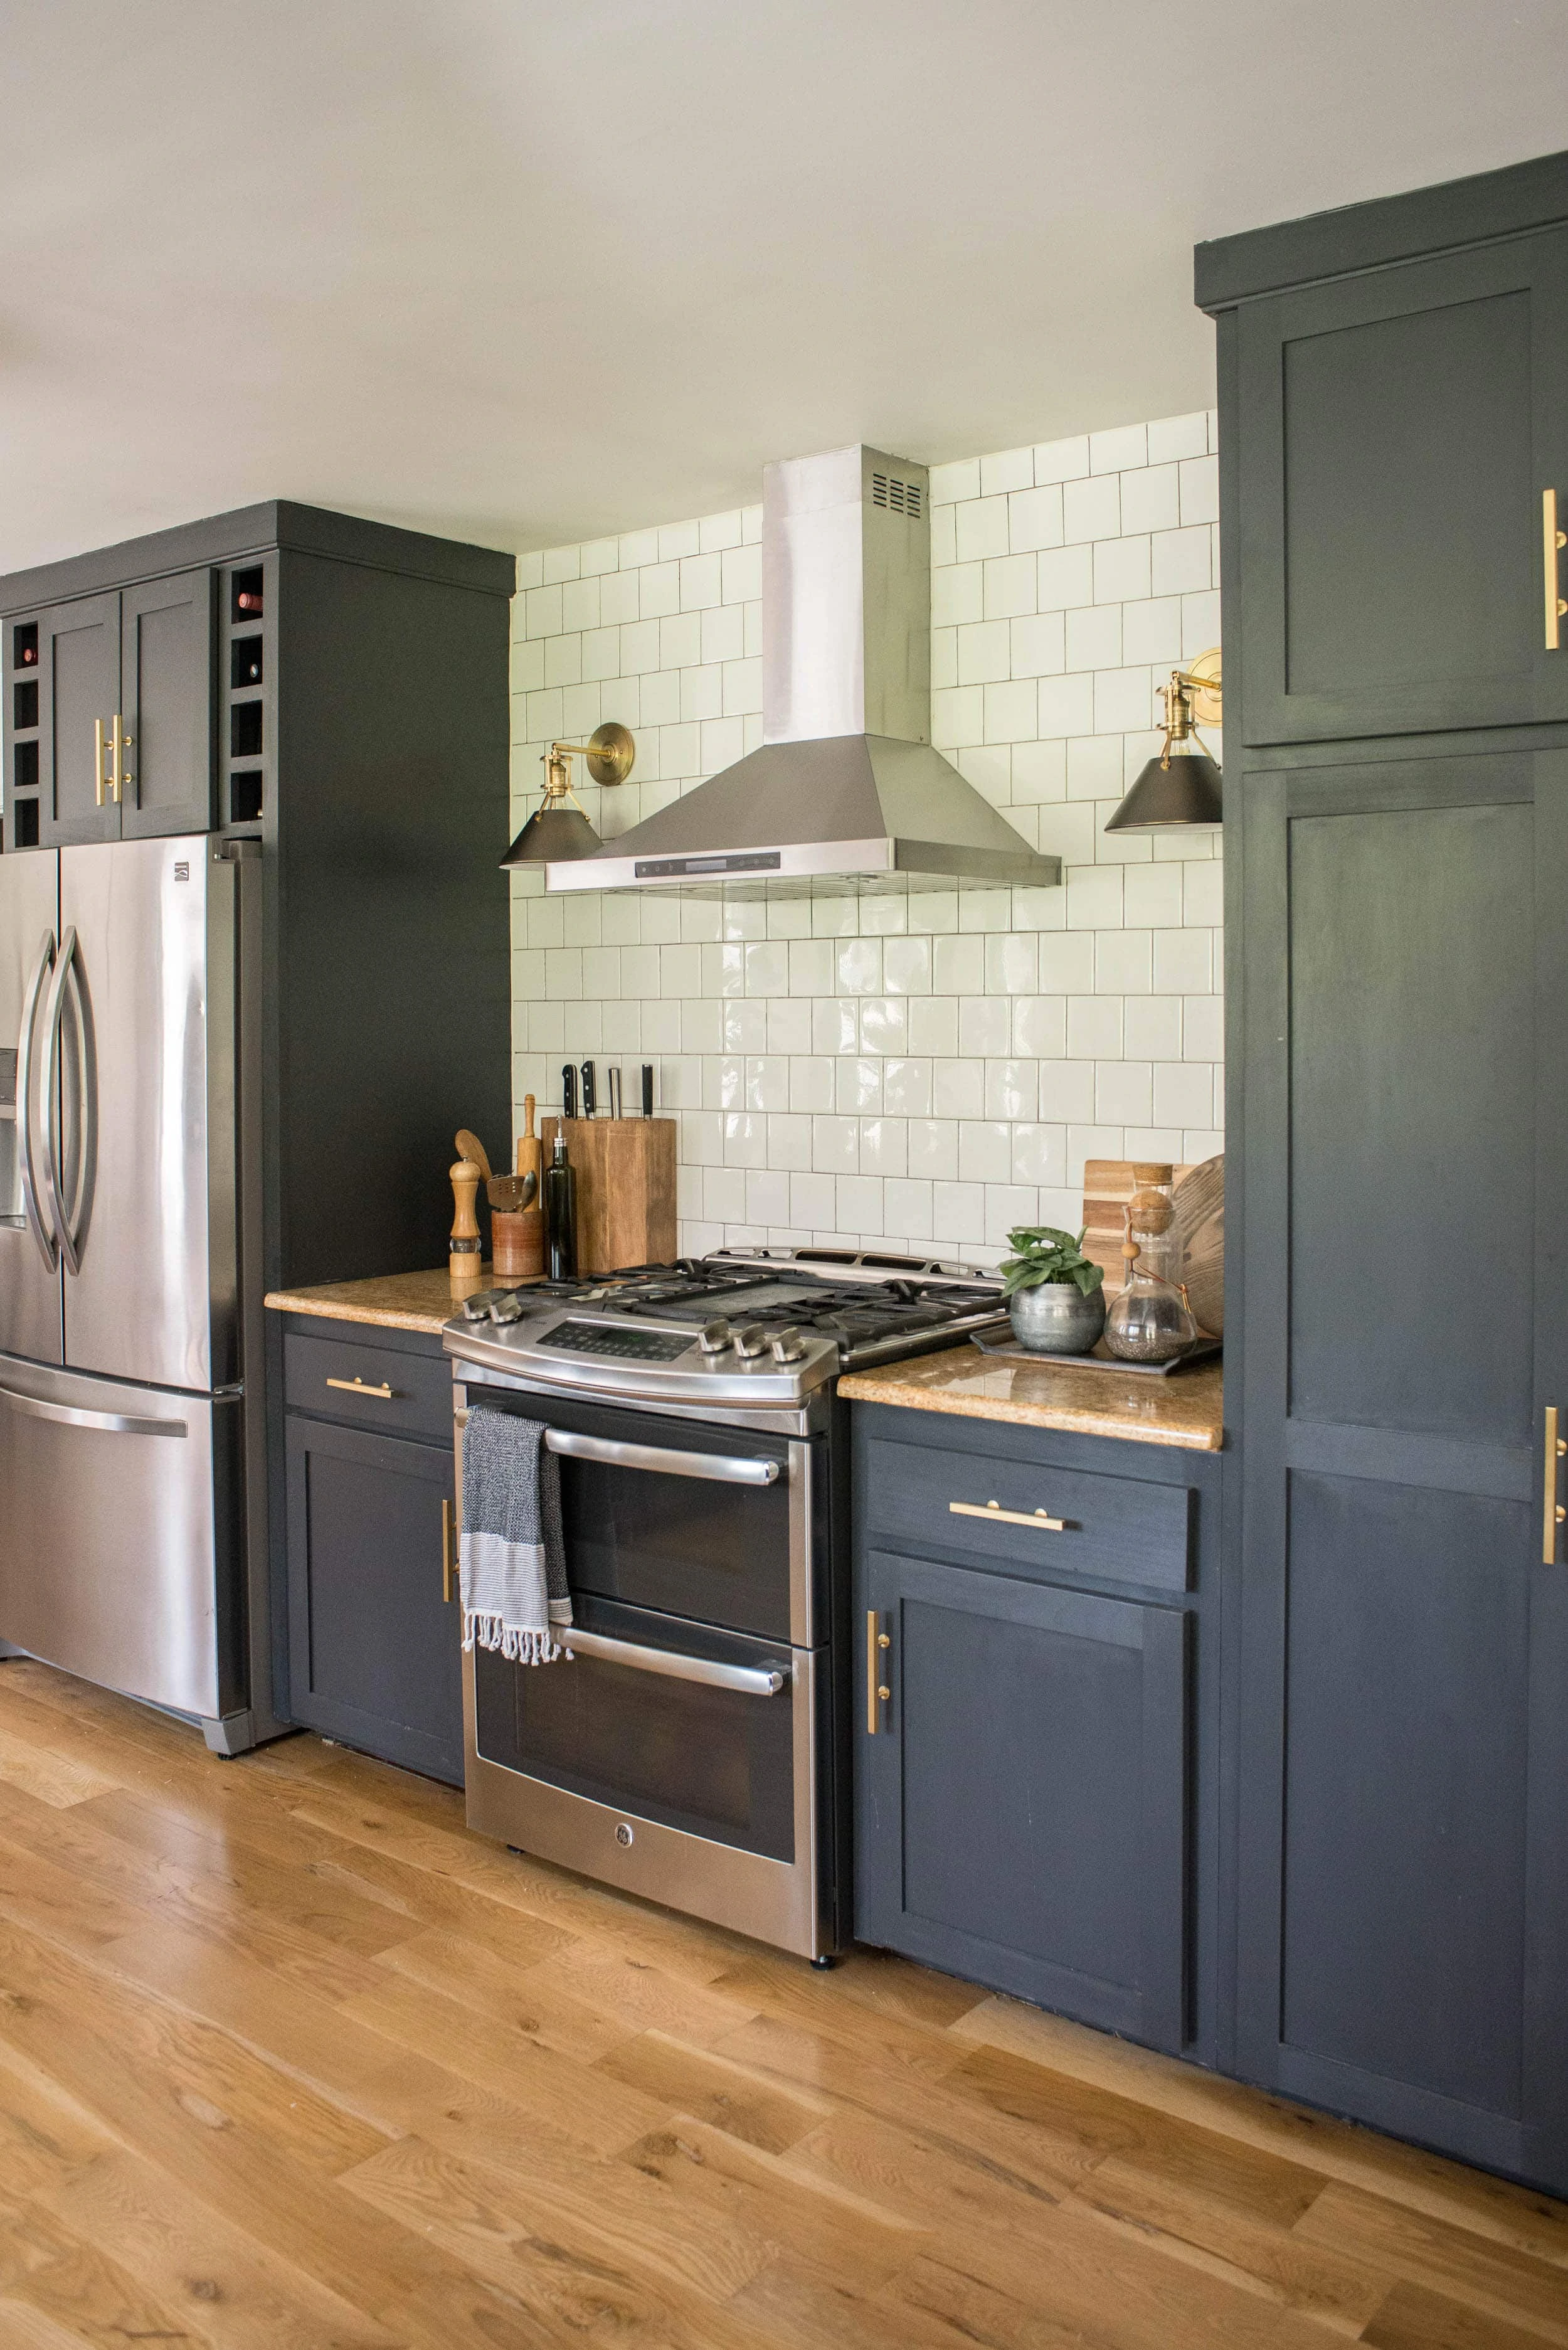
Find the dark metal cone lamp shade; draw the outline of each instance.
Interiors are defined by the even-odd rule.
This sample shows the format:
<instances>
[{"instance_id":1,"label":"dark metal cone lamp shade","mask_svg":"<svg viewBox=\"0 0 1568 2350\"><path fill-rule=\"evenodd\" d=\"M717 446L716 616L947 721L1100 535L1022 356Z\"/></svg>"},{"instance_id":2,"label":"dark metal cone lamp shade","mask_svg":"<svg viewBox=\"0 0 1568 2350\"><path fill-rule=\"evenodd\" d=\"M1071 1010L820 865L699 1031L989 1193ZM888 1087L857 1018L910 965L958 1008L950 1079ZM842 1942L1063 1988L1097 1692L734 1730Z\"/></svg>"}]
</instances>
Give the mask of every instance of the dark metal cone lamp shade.
<instances>
[{"instance_id":1,"label":"dark metal cone lamp shade","mask_svg":"<svg viewBox=\"0 0 1568 2350\"><path fill-rule=\"evenodd\" d=\"M1222 819L1221 772L1195 734L1195 719L1216 724L1223 712L1220 651L1217 647L1198 657L1189 668L1175 670L1161 692L1165 704L1165 741L1160 753L1147 762L1104 828L1107 831L1219 825ZM1198 739L1196 751L1187 745Z\"/></svg>"},{"instance_id":2,"label":"dark metal cone lamp shade","mask_svg":"<svg viewBox=\"0 0 1568 2350\"><path fill-rule=\"evenodd\" d=\"M591 854L601 847L601 839L586 816L578 808L545 803L530 816L514 840L502 861L504 867L578 858Z\"/></svg>"},{"instance_id":3,"label":"dark metal cone lamp shade","mask_svg":"<svg viewBox=\"0 0 1568 2350\"><path fill-rule=\"evenodd\" d=\"M570 786L570 758L582 755L595 782L604 786L623 782L635 762L635 741L628 730L613 721L598 726L585 745L552 742L543 759L546 773L543 802L517 834L501 862L503 867L577 860L590 856L602 847L600 837L576 804Z\"/></svg>"},{"instance_id":4,"label":"dark metal cone lamp shade","mask_svg":"<svg viewBox=\"0 0 1568 2350\"><path fill-rule=\"evenodd\" d=\"M1107 831L1219 825L1222 819L1221 771L1206 753L1172 752L1165 763L1158 756L1148 761L1104 828Z\"/></svg>"}]
</instances>

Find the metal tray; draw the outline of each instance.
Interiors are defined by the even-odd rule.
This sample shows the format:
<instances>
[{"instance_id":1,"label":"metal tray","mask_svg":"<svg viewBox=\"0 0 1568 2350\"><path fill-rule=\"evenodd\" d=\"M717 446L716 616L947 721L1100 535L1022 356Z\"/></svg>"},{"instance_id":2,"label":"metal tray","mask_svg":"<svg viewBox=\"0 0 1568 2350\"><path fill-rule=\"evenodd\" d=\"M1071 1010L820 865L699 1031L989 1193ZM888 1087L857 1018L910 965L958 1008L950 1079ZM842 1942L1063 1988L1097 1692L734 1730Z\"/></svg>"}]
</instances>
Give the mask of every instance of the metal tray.
<instances>
[{"instance_id":1,"label":"metal tray","mask_svg":"<svg viewBox=\"0 0 1568 2350\"><path fill-rule=\"evenodd\" d=\"M1087 1353L1066 1354L1023 1347L1014 1336L1004 1340L992 1340L971 1334L971 1343L984 1355L1014 1361L1058 1365L1068 1367L1166 1378L1191 1364L1213 1358L1221 1353L1222 1340L1201 1336L1187 1353L1163 1364L1128 1362L1111 1356L1102 1336Z\"/></svg>"}]
</instances>

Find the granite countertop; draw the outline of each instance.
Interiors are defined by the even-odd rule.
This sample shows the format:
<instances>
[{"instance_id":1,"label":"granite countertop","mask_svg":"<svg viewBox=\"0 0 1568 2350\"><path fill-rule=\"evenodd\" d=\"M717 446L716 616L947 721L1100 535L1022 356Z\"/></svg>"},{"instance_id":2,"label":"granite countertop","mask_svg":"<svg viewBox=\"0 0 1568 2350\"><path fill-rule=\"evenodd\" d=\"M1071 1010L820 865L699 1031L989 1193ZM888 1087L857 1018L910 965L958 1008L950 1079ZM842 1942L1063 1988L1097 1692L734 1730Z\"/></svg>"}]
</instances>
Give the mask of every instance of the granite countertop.
<instances>
[{"instance_id":1,"label":"granite countertop","mask_svg":"<svg viewBox=\"0 0 1568 2350\"><path fill-rule=\"evenodd\" d=\"M1221 1371L1217 1359L1161 1378L1137 1373L1104 1372L989 1357L967 1344L876 1369L844 1376L838 1392L850 1399L941 1412L1044 1430L1104 1436L1179 1449L1219 1451L1222 1444Z\"/></svg>"},{"instance_id":2,"label":"granite countertop","mask_svg":"<svg viewBox=\"0 0 1568 2350\"><path fill-rule=\"evenodd\" d=\"M439 1336L445 1323L459 1310L462 1294L454 1295L447 1265L436 1269L268 1293L264 1303L270 1309L326 1318L413 1331Z\"/></svg>"}]
</instances>

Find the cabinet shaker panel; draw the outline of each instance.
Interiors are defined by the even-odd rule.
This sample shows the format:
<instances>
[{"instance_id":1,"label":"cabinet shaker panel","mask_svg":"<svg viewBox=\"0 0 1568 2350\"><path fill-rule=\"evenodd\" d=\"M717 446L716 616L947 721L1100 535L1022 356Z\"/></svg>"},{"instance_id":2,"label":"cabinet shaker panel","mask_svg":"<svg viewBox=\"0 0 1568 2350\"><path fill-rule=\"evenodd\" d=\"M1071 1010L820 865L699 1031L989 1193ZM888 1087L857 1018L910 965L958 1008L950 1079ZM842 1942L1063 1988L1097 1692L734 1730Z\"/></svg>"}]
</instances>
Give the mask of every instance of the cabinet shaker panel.
<instances>
[{"instance_id":1,"label":"cabinet shaker panel","mask_svg":"<svg viewBox=\"0 0 1568 2350\"><path fill-rule=\"evenodd\" d=\"M1289 1492L1290 1632L1287 1668L1282 1995L1283 2045L1300 2059L1343 2065L1516 2124L1521 2117L1526 1933L1531 1506L1524 1503L1296 1471Z\"/></svg>"},{"instance_id":2,"label":"cabinet shaker panel","mask_svg":"<svg viewBox=\"0 0 1568 2350\"><path fill-rule=\"evenodd\" d=\"M368 1752L454 1783L462 1782L461 1614L450 1549L455 1466L451 1450L321 1423L291 1412L286 1419L287 1558L292 1718Z\"/></svg>"},{"instance_id":3,"label":"cabinet shaker panel","mask_svg":"<svg viewBox=\"0 0 1568 2350\"><path fill-rule=\"evenodd\" d=\"M1302 289L1246 306L1240 317L1240 464L1245 514L1242 740L1257 745L1568 718L1568 650L1546 647L1542 492L1554 489L1568 503L1568 233L1554 232Z\"/></svg>"},{"instance_id":4,"label":"cabinet shaker panel","mask_svg":"<svg viewBox=\"0 0 1568 2350\"><path fill-rule=\"evenodd\" d=\"M1179 2049L1186 2035L1189 1616L1178 1608L1139 1605L874 1550L864 1560L862 1636L876 1642L856 1753L863 1790L857 1856L857 1933L887 1947L1161 2047Z\"/></svg>"},{"instance_id":5,"label":"cabinet shaker panel","mask_svg":"<svg viewBox=\"0 0 1568 2350\"><path fill-rule=\"evenodd\" d=\"M1291 825L1291 1412L1309 1419L1442 1433L1474 1442L1530 1443L1532 1406L1533 1283L1528 1240L1532 1212L1536 967L1528 909L1534 890L1534 812L1527 801L1419 806L1357 804L1300 816ZM1530 761L1442 762L1459 772L1431 785L1529 792ZM1486 1305L1458 1337L1453 1320L1459 1268L1485 1266ZM1355 1234L1353 1276L1332 1271L1347 1233ZM1387 769L1361 778L1366 790L1389 782Z\"/></svg>"},{"instance_id":6,"label":"cabinet shaker panel","mask_svg":"<svg viewBox=\"0 0 1568 2350\"><path fill-rule=\"evenodd\" d=\"M106 745L119 702L119 597L113 593L76 599L38 615L40 684L41 846L54 847L117 839L120 833L120 811L99 779L96 729L100 727Z\"/></svg>"},{"instance_id":7,"label":"cabinet shaker panel","mask_svg":"<svg viewBox=\"0 0 1568 2350\"><path fill-rule=\"evenodd\" d=\"M123 797L122 829L126 837L207 830L213 823L214 592L212 571L204 568L128 588L122 595L121 709L132 742L128 762L134 780Z\"/></svg>"}]
</instances>

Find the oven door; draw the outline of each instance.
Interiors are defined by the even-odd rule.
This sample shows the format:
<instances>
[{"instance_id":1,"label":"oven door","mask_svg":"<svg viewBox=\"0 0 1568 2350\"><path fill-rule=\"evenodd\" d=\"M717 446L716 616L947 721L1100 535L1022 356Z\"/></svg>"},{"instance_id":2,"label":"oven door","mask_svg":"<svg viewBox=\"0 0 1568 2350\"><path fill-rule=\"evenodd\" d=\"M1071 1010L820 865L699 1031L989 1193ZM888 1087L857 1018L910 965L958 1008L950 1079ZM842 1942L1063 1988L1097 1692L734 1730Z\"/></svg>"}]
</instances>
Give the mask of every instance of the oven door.
<instances>
[{"instance_id":1,"label":"oven door","mask_svg":"<svg viewBox=\"0 0 1568 2350\"><path fill-rule=\"evenodd\" d=\"M812 1561L826 1562L826 1481L818 1465L824 1440L674 1420L611 1407L508 1396L475 1384L468 1389L471 1409L507 1409L548 1422L547 1444L559 1458L568 1582L573 1592L807 1648L826 1638L826 1618Z\"/></svg>"},{"instance_id":2,"label":"oven door","mask_svg":"<svg viewBox=\"0 0 1568 2350\"><path fill-rule=\"evenodd\" d=\"M826 1727L826 1652L797 1649L576 1593L570 1658L531 1668L475 1648L466 1676L468 1824L516 1847L644 1897L815 1958L834 1948L817 1819L817 1785L827 1774L817 1747Z\"/></svg>"}]
</instances>

